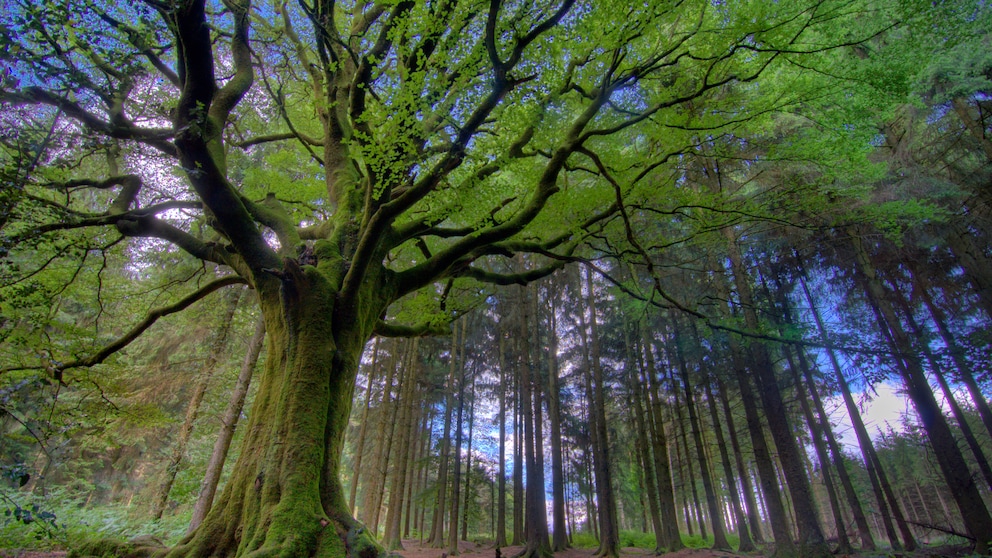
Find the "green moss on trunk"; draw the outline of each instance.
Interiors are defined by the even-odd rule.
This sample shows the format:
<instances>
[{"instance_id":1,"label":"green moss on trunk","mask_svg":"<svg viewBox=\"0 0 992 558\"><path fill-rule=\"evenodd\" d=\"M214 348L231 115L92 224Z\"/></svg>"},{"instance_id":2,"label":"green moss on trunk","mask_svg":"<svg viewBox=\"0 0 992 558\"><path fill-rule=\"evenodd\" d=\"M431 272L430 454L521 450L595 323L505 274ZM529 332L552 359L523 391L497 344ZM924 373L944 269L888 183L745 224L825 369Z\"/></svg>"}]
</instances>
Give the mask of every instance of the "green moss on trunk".
<instances>
[{"instance_id":1,"label":"green moss on trunk","mask_svg":"<svg viewBox=\"0 0 992 558\"><path fill-rule=\"evenodd\" d=\"M268 334L268 357L247 427L240 456L220 497L199 527L168 553L168 557L200 556L303 557L311 556L375 558L382 550L350 515L339 476L340 456L358 364L365 342L371 334L371 320L354 319L342 320L336 289L313 267L298 268L294 262L288 262L279 284L261 286L259 295ZM382 312L374 303L349 301L364 312L347 312L348 316L363 316L366 312Z\"/></svg>"}]
</instances>

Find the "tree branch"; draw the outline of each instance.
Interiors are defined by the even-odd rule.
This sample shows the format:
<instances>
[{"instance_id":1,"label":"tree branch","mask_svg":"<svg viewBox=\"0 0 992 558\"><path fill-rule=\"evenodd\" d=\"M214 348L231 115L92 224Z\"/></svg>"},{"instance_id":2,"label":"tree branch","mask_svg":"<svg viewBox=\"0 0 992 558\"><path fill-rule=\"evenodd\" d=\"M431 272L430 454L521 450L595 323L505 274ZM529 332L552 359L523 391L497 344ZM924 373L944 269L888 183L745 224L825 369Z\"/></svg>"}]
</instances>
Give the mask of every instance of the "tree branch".
<instances>
[{"instance_id":1,"label":"tree branch","mask_svg":"<svg viewBox=\"0 0 992 558\"><path fill-rule=\"evenodd\" d=\"M55 379L61 382L63 371L73 368L91 367L103 362L112 355L125 347L135 340L160 318L183 310L212 293L226 286L246 283L245 279L237 276L228 276L211 282L176 302L170 305L155 309L149 312L145 318L124 335L107 345L91 356L52 366L52 372Z\"/></svg>"},{"instance_id":2,"label":"tree branch","mask_svg":"<svg viewBox=\"0 0 992 558\"><path fill-rule=\"evenodd\" d=\"M430 322L426 322L414 325L408 325L388 323L383 320L379 320L376 324L374 329L374 333L383 337L415 337L439 335L445 335L450 334L450 323L438 324Z\"/></svg>"}]
</instances>

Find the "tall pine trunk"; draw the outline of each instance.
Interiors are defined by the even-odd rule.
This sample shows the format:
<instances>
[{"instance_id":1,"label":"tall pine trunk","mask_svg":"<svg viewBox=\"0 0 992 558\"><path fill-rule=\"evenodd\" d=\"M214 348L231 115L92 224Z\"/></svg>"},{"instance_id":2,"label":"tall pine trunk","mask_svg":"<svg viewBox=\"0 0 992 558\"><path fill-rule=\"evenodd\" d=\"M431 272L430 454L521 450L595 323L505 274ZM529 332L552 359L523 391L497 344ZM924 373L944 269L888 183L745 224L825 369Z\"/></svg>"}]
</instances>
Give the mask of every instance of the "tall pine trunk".
<instances>
[{"instance_id":1,"label":"tall pine trunk","mask_svg":"<svg viewBox=\"0 0 992 558\"><path fill-rule=\"evenodd\" d=\"M565 550L570 547L567 530L566 519L565 485L562 442L558 354L558 339L557 308L553 297L549 297L550 305L548 335L548 378L547 395L549 416L552 466L553 520L551 548L555 552Z\"/></svg>"},{"instance_id":2,"label":"tall pine trunk","mask_svg":"<svg viewBox=\"0 0 992 558\"><path fill-rule=\"evenodd\" d=\"M256 322L255 330L249 344L247 353L243 362L226 410L221 422L221 427L208 462L197 501L194 506L187 534L191 533L200 524L212 505L223 469L237 425L241 416L247 394L265 339L265 319L259 318Z\"/></svg>"},{"instance_id":3,"label":"tall pine trunk","mask_svg":"<svg viewBox=\"0 0 992 558\"><path fill-rule=\"evenodd\" d=\"M497 331L498 337L498 356L500 380L499 385L499 448L498 495L495 543L496 548L507 546L506 533L506 426L507 392L506 386L508 381L508 375L506 370L505 343L506 333L501 322Z\"/></svg>"},{"instance_id":4,"label":"tall pine trunk","mask_svg":"<svg viewBox=\"0 0 992 558\"><path fill-rule=\"evenodd\" d=\"M414 444L410 443L413 438L415 423L416 388L420 368L418 355L419 339L414 338L409 344L408 356L404 364L404 373L401 377L400 395L397 401L399 411L396 425L397 431L397 440L394 445L396 449L389 489L389 501L385 527L384 546L390 550L403 550L401 538L402 514L404 507L411 454Z\"/></svg>"},{"instance_id":5,"label":"tall pine trunk","mask_svg":"<svg viewBox=\"0 0 992 558\"><path fill-rule=\"evenodd\" d=\"M432 530L428 542L433 548L443 548L445 544L444 525L447 496L448 473L450 454L450 434L454 405L454 389L456 376L461 373L459 368L460 364L458 356L460 347L457 324L453 329L451 345L449 353L449 372L445 392L445 414L440 444L440 450L436 500L432 523Z\"/></svg>"},{"instance_id":6,"label":"tall pine trunk","mask_svg":"<svg viewBox=\"0 0 992 558\"><path fill-rule=\"evenodd\" d=\"M459 554L458 537L459 533L458 526L461 480L461 449L463 432L462 425L465 400L465 392L464 347L462 347L460 361L458 367L458 406L454 425L455 433L452 461L452 494L450 503L448 524L449 528L447 546L449 555L453 556ZM463 344L465 339L465 331L467 320L463 320L461 338Z\"/></svg>"},{"instance_id":7,"label":"tall pine trunk","mask_svg":"<svg viewBox=\"0 0 992 558\"><path fill-rule=\"evenodd\" d=\"M552 556L546 510L543 453L541 385L539 372L532 354L530 323L532 306L527 297L527 291L522 288L521 293L520 333L521 347L520 353L521 397L524 416L524 447L527 480L525 497L526 515L526 546L515 556L519 558L546 558Z\"/></svg>"},{"instance_id":8,"label":"tall pine trunk","mask_svg":"<svg viewBox=\"0 0 992 558\"><path fill-rule=\"evenodd\" d=\"M709 459L705 451L701 431L701 418L697 410L684 353L680 344L676 340L676 349L682 380L683 391L692 435L700 467L700 473L704 488L714 539L713 550L731 550L726 538L722 509L722 505L718 501L710 471ZM698 346L698 334L693 327L696 341ZM672 329L677 330L677 326Z\"/></svg>"},{"instance_id":9,"label":"tall pine trunk","mask_svg":"<svg viewBox=\"0 0 992 558\"><path fill-rule=\"evenodd\" d=\"M736 520L739 540L739 546L737 550L740 553L752 552L756 550L748 526L748 521L742 504L729 454L723 432L715 398L712 389L712 382L710 378L705 378L703 382L710 415L727 483L727 488Z\"/></svg>"},{"instance_id":10,"label":"tall pine trunk","mask_svg":"<svg viewBox=\"0 0 992 558\"><path fill-rule=\"evenodd\" d=\"M884 529L893 549L898 551L903 548L893 526L887 502L886 490L891 493L885 472L881 467L869 435L835 352L829 347L830 341L829 334L809 291L805 279L801 277L800 281L822 340L827 346L827 353L835 374L835 377L858 440L865 466L880 513ZM903 516L898 507L892 511L898 521ZM834 461L840 460L840 448L835 448L834 453ZM906 539L912 544L915 544L911 536Z\"/></svg>"},{"instance_id":11,"label":"tall pine trunk","mask_svg":"<svg viewBox=\"0 0 992 558\"><path fill-rule=\"evenodd\" d=\"M647 419L644 406L646 377L644 364L638 353L635 366L634 352L630 336L629 327L625 323L624 334L628 375L628 388L631 394L631 407L630 412L633 416L636 436L636 454L643 473L642 485L645 493L642 499L646 499L650 517L651 528L656 538L656 551L661 548L666 537L661 516L657 486L657 477L651 452L651 447L648 441Z\"/></svg>"},{"instance_id":12,"label":"tall pine trunk","mask_svg":"<svg viewBox=\"0 0 992 558\"><path fill-rule=\"evenodd\" d=\"M349 506L354 514L356 510L356 506L358 487L360 483L365 450L367 444L369 415L375 378L379 368L379 359L381 338L376 337L373 346L372 362L368 374L368 380L362 412L357 442L355 452L355 458L354 473L351 478L351 483L349 495Z\"/></svg>"},{"instance_id":13,"label":"tall pine trunk","mask_svg":"<svg viewBox=\"0 0 992 558\"><path fill-rule=\"evenodd\" d=\"M607 435L605 405L605 381L600 354L597 312L595 301L595 287L591 270L587 270L586 282L589 317L589 360L591 371L591 415L590 428L596 432L593 445L594 451L594 466L599 515L600 543L596 555L608 558L614 558L619 555L620 544L616 501L612 481L609 440Z\"/></svg>"},{"instance_id":14,"label":"tall pine trunk","mask_svg":"<svg viewBox=\"0 0 992 558\"><path fill-rule=\"evenodd\" d=\"M775 443L792 502L799 537L798 544L799 555L805 557L829 556L830 554L820 527L818 514L801 454L791 427L782 394L779 388L768 348L763 342L754 342L749 346L750 364L759 386L759 395L771 435ZM724 228L724 233L734 281L747 327L753 331L760 331L760 326L750 283L734 233L730 228ZM780 542L776 536L776 543Z\"/></svg>"},{"instance_id":15,"label":"tall pine trunk","mask_svg":"<svg viewBox=\"0 0 992 558\"><path fill-rule=\"evenodd\" d=\"M165 468L165 476L153 503L152 515L153 519L160 519L167 505L168 497L183 459L197 419L202 401L220 360L224 355L228 342L229 333L231 329L233 317L244 290L241 286L229 289L225 294L224 306L214 338L209 347L207 356L196 377L196 382L187 407L187 411L170 459Z\"/></svg>"},{"instance_id":16,"label":"tall pine trunk","mask_svg":"<svg viewBox=\"0 0 992 558\"><path fill-rule=\"evenodd\" d=\"M894 311L861 237L854 230L851 239L859 267L865 281L866 291L873 305L880 328L889 336L898 354L896 362L932 447L938 463L963 519L965 527L975 542L976 553L986 553L992 540L992 519L960 450L933 394L907 334Z\"/></svg>"},{"instance_id":17,"label":"tall pine trunk","mask_svg":"<svg viewBox=\"0 0 992 558\"><path fill-rule=\"evenodd\" d=\"M749 473L750 469L745 464L734 418L731 409L726 386L722 380L717 377L717 387L719 391L719 397L734 456L737 473L741 481L741 487L746 505L746 516L751 538L756 543L763 542L758 506L755 497L755 492L752 486Z\"/></svg>"},{"instance_id":18,"label":"tall pine trunk","mask_svg":"<svg viewBox=\"0 0 992 558\"><path fill-rule=\"evenodd\" d=\"M660 512L664 536L656 541L656 554L663 550L676 551L684 547L679 530L677 504L671 471L671 463L662 408L664 403L661 398L660 381L656 367L653 346L649 337L647 323L642 328L642 342L649 390L646 405L650 409L648 427L651 434L651 444L656 474Z\"/></svg>"}]
</instances>

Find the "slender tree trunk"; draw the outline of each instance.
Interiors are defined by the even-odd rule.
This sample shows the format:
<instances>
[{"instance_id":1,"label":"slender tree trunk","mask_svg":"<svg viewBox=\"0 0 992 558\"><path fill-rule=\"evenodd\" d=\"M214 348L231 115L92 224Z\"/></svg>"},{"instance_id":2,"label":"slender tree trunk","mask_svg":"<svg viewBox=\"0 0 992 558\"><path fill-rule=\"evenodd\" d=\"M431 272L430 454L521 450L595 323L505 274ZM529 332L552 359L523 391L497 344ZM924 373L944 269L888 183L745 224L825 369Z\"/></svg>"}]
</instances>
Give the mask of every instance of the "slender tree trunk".
<instances>
[{"instance_id":1,"label":"slender tree trunk","mask_svg":"<svg viewBox=\"0 0 992 558\"><path fill-rule=\"evenodd\" d=\"M584 494L586 501L586 519L588 531L598 540L599 538L599 531L597 519L598 515L598 511L594 497L594 486L591 443L584 453L583 467L587 489Z\"/></svg>"},{"instance_id":2,"label":"slender tree trunk","mask_svg":"<svg viewBox=\"0 0 992 558\"><path fill-rule=\"evenodd\" d=\"M428 477L427 466L432 445L432 434L436 415L435 408L432 404L423 414L425 419L421 424L420 435L422 441L418 450L418 457L416 463L416 477L411 493L411 501L418 500L417 496L425 491ZM424 527L425 506L421 503L417 503L414 508L412 523L412 529L416 529L419 534L421 547L423 545L425 532ZM405 530L404 537L409 539L412 535L409 526Z\"/></svg>"},{"instance_id":3,"label":"slender tree trunk","mask_svg":"<svg viewBox=\"0 0 992 558\"><path fill-rule=\"evenodd\" d=\"M701 537L705 541L708 535L705 521L702 514L702 507L699 500L693 461L689 448L685 424L681 410L683 406L680 400L674 377L674 372L670 369L671 376L669 379L672 386L672 395L675 400L673 406L678 433L685 465L684 470L688 475L688 483L691 493L693 505L691 509L694 513ZM670 357L669 361L673 363L676 359ZM691 537L692 534L691 523L689 529ZM690 516L687 513L687 524Z\"/></svg>"},{"instance_id":4,"label":"slender tree trunk","mask_svg":"<svg viewBox=\"0 0 992 558\"><path fill-rule=\"evenodd\" d=\"M526 290L521 287L521 333L520 337L522 345L520 353L521 391L522 407L524 411L524 443L527 477L525 498L526 502L526 545L516 558L535 558L550 557L552 553L548 537L549 533L544 495L545 491L543 455L543 437L541 433L542 413L540 377L532 355L530 324L532 306L528 299Z\"/></svg>"},{"instance_id":5,"label":"slender tree trunk","mask_svg":"<svg viewBox=\"0 0 992 558\"><path fill-rule=\"evenodd\" d=\"M465 493L462 517L462 540L468 540L468 511L472 493L471 491L472 453L474 429L475 409L475 395L476 385L474 380L472 381L470 395L469 420L469 429L466 458Z\"/></svg>"},{"instance_id":6,"label":"slender tree trunk","mask_svg":"<svg viewBox=\"0 0 992 558\"><path fill-rule=\"evenodd\" d=\"M610 451L606 425L605 404L605 381L600 359L598 323L595 301L595 287L591 270L587 270L586 282L588 290L587 297L589 313L589 354L592 371L592 393L591 410L593 415L590 427L596 431L596 438L594 442L594 467L596 474L596 482L599 513L600 545L595 555L610 558L619 556L619 532L617 516L617 507L612 483Z\"/></svg>"},{"instance_id":7,"label":"slender tree trunk","mask_svg":"<svg viewBox=\"0 0 992 558\"><path fill-rule=\"evenodd\" d=\"M524 451L523 440L523 408L521 402L522 379L520 371L518 366L514 366L514 384L516 388L514 398L514 441L513 504L513 532L511 545L515 546L524 544L525 539L524 524L524 510L525 504L523 474Z\"/></svg>"},{"instance_id":8,"label":"slender tree trunk","mask_svg":"<svg viewBox=\"0 0 992 558\"><path fill-rule=\"evenodd\" d=\"M461 482L461 451L463 431L462 429L465 393L464 346L461 353L462 357L459 364L458 385L458 406L455 424L455 440L452 461L453 472L451 505L449 519L448 554L452 556L459 554L458 537L459 532L458 525ZM464 345L466 321L463 321L461 338Z\"/></svg>"},{"instance_id":9,"label":"slender tree trunk","mask_svg":"<svg viewBox=\"0 0 992 558\"><path fill-rule=\"evenodd\" d=\"M736 336L728 336L728 342L730 350L732 368L737 385L754 456L754 463L757 470L757 479L761 489L757 492L768 518L775 541L775 555L794 556L797 552L788 522L786 508L782 500L782 492L780 488L769 448L763 430L762 421L758 411L758 404L753 391L750 375L745 366L744 349ZM724 281L718 279L714 284L718 296L724 300L731 300L729 289ZM736 250L732 232L728 230L726 235L729 247ZM724 395L725 414L729 414L729 402ZM730 314L731 309L725 306L721 310L726 314ZM741 468L742 460L738 464L742 476L747 473ZM721 393L725 395L726 391L721 386ZM761 534L760 529L755 529L756 533Z\"/></svg>"},{"instance_id":10,"label":"slender tree trunk","mask_svg":"<svg viewBox=\"0 0 992 558\"><path fill-rule=\"evenodd\" d=\"M972 477L963 456L954 441L952 433L927 382L926 376L914 352L908 336L894 312L860 236L855 232L851 238L860 269L865 279L866 289L876 311L880 328L890 336L894 347L900 354L896 360L907 387L909 395L923 424L936 458L961 514L967 531L975 539L975 552L986 553L992 540L992 519Z\"/></svg>"},{"instance_id":11,"label":"slender tree trunk","mask_svg":"<svg viewBox=\"0 0 992 558\"><path fill-rule=\"evenodd\" d=\"M447 495L448 473L450 449L450 435L454 401L455 378L461 374L458 354L460 348L457 324L452 331L452 341L449 353L449 373L445 395L445 413L440 450L436 501L432 524L432 531L428 543L434 548L443 548L445 544L444 530L445 510Z\"/></svg>"},{"instance_id":12,"label":"slender tree trunk","mask_svg":"<svg viewBox=\"0 0 992 558\"><path fill-rule=\"evenodd\" d=\"M634 352L629 332L629 326L625 323L624 332L628 377L628 388L631 394L631 412L633 416L636 436L636 453L643 475L640 484L643 489L641 493L642 508L648 508L651 527L656 539L656 552L662 547L666 536L662 523L656 483L657 477L649 444L643 400L645 399L644 389L647 379L639 377L646 372L643 360L638 356L635 366ZM648 531L648 517L644 517L644 532Z\"/></svg>"},{"instance_id":13,"label":"slender tree trunk","mask_svg":"<svg viewBox=\"0 0 992 558\"><path fill-rule=\"evenodd\" d=\"M926 306L937 329L957 369L961 380L967 388L977 410L988 435L992 438L992 409L977 383L971 366L964 357L964 350L958 344L947 325L946 316L941 308L935 304L929 292L929 282L925 274L916 269L913 274L917 292Z\"/></svg>"},{"instance_id":14,"label":"slender tree trunk","mask_svg":"<svg viewBox=\"0 0 992 558\"><path fill-rule=\"evenodd\" d=\"M812 442L819 462L838 539L838 546L835 550L835 554L852 554L853 550L846 529L838 496L832 478L828 469L829 455L826 447L824 429L829 427L818 422L813 413L810 403L810 397L807 393L799 374L798 367L789 347L784 347L786 356L796 389L797 398L810 431Z\"/></svg>"},{"instance_id":15,"label":"slender tree trunk","mask_svg":"<svg viewBox=\"0 0 992 558\"><path fill-rule=\"evenodd\" d=\"M801 455L788 419L788 414L777 381L767 346L762 341L750 344L752 369L761 388L759 394L771 434L776 446L793 504L799 536L799 556L808 557L829 556L829 552L819 524L818 515L809 482L804 469ZM760 327L751 287L733 231L726 227L724 231L734 281L747 327L753 331L758 331Z\"/></svg>"},{"instance_id":16,"label":"slender tree trunk","mask_svg":"<svg viewBox=\"0 0 992 558\"><path fill-rule=\"evenodd\" d=\"M502 322L497 329L500 373L499 392L499 465L497 519L495 542L495 547L498 548L507 546L506 535L506 424L507 392L506 387L508 379L506 369L505 346L505 333Z\"/></svg>"},{"instance_id":17,"label":"slender tree trunk","mask_svg":"<svg viewBox=\"0 0 992 558\"><path fill-rule=\"evenodd\" d=\"M704 449L701 431L701 423L690 384L689 374L681 345L676 341L676 351L682 378L682 382L691 430L700 466L700 472L704 488L714 539L713 549L730 551L731 548L726 538L723 516L720 503L719 504L710 471L709 459ZM693 327L695 335L698 345L698 334Z\"/></svg>"},{"instance_id":18,"label":"slender tree trunk","mask_svg":"<svg viewBox=\"0 0 992 558\"><path fill-rule=\"evenodd\" d=\"M354 473L351 478L351 483L349 497L349 506L354 515L358 488L362 471L362 465L368 433L367 426L373 388L375 377L378 370L378 362L381 337L376 337L374 341L372 362L369 368L368 379L361 419L361 424L358 435L357 446L355 452L355 460Z\"/></svg>"},{"instance_id":19,"label":"slender tree trunk","mask_svg":"<svg viewBox=\"0 0 992 558\"><path fill-rule=\"evenodd\" d=\"M642 346L649 389L647 406L651 411L648 423L651 436L658 491L659 507L664 536L656 541L656 554L663 550L676 551L684 547L679 531L677 505L671 472L669 450L662 410L663 404L660 393L659 379L652 344L649 338L647 324L642 329Z\"/></svg>"},{"instance_id":20,"label":"slender tree trunk","mask_svg":"<svg viewBox=\"0 0 992 558\"><path fill-rule=\"evenodd\" d=\"M550 308L548 334L548 411L551 433L552 480L553 502L553 533L551 546L553 552L563 551L570 547L567 534L565 500L565 489L562 442L558 355L557 310L553 297L549 297Z\"/></svg>"},{"instance_id":21,"label":"slender tree trunk","mask_svg":"<svg viewBox=\"0 0 992 558\"><path fill-rule=\"evenodd\" d=\"M805 278L800 278L801 283L819 332L824 342L828 346L827 353L834 371L836 380L857 437L866 468L886 534L894 550L902 550L902 546L896 533L888 509L886 491L888 480L879 462L872 442L861 416L835 352L829 348L829 334L809 291ZM897 507L892 513L897 519L903 515ZM840 448L835 449L835 460L839 459L838 455ZM912 537L908 540L914 545Z\"/></svg>"},{"instance_id":22,"label":"slender tree trunk","mask_svg":"<svg viewBox=\"0 0 992 558\"><path fill-rule=\"evenodd\" d=\"M265 339L265 321L260 317L256 322L255 330L248 346L248 350L243 362L226 410L221 422L221 428L211 454L197 500L194 506L187 534L192 533L201 523L212 505L223 469L238 422L241 415L250 385Z\"/></svg>"},{"instance_id":23,"label":"slender tree trunk","mask_svg":"<svg viewBox=\"0 0 992 558\"><path fill-rule=\"evenodd\" d=\"M406 372L402 375L400 396L397 402L400 408L397 423L397 431L396 456L389 491L389 501L383 545L390 550L403 550L401 537L402 519L411 459L411 453L415 445L411 443L414 436L416 407L417 402L416 391L420 368L419 357L419 338L414 338L410 343L410 347L405 365Z\"/></svg>"},{"instance_id":24,"label":"slender tree trunk","mask_svg":"<svg viewBox=\"0 0 992 558\"><path fill-rule=\"evenodd\" d=\"M731 409L726 387L722 380L717 377L717 385L720 396L720 402L728 429L732 449L734 453L738 476L741 480L742 489L747 507L746 513L751 537L754 542L759 543L763 542L758 507L749 474L749 468L745 465L734 419Z\"/></svg>"},{"instance_id":25,"label":"slender tree trunk","mask_svg":"<svg viewBox=\"0 0 992 558\"><path fill-rule=\"evenodd\" d=\"M160 519L167 505L168 497L183 459L197 419L202 401L211 380L216 370L218 361L224 356L232 323L233 317L244 290L241 286L228 289L224 296L224 305L219 324L205 360L196 377L196 383L189 401L184 422L181 428L171 457L165 469L165 477L155 498L152 513L153 519Z\"/></svg>"},{"instance_id":26,"label":"slender tree trunk","mask_svg":"<svg viewBox=\"0 0 992 558\"><path fill-rule=\"evenodd\" d=\"M380 425L384 440L380 441L380 450L376 461L377 467L373 470L374 476L374 482L371 488L370 506L367 511L368 517L365 524L378 537L380 518L390 472L389 465L392 461L398 428L396 427L400 406L400 391L402 384L402 373L404 369L404 364L408 359L411 344L408 340L402 344L404 354L397 362L398 354L392 359L392 371L387 380L387 389L384 389L381 407ZM393 386L393 378L398 370L400 375ZM395 402L393 399L392 391L393 387L397 389ZM400 343L396 345L395 353L399 352Z\"/></svg>"},{"instance_id":27,"label":"slender tree trunk","mask_svg":"<svg viewBox=\"0 0 992 558\"><path fill-rule=\"evenodd\" d=\"M926 343L927 337L917 322L909 305L901 294L894 293L895 298L907 321L910 331L915 339L919 340L920 350L930 365L931 371L937 382L948 405L971 452L987 486L992 490L992 468L978 440L971 429L964 412L956 400L943 372Z\"/></svg>"},{"instance_id":28,"label":"slender tree trunk","mask_svg":"<svg viewBox=\"0 0 992 558\"><path fill-rule=\"evenodd\" d=\"M709 378L704 378L703 382L717 444L720 454L731 502L736 519L739 542L738 553L754 552L756 548L751 538L747 520L740 497L732 465L723 432L715 398L712 389L712 383Z\"/></svg>"},{"instance_id":29,"label":"slender tree trunk","mask_svg":"<svg viewBox=\"0 0 992 558\"><path fill-rule=\"evenodd\" d=\"M859 498L854 488L844 460L844 456L831 428L829 420L821 399L817 391L811 368L802 349L798 349L797 353L799 364L802 371L819 421L822 426L821 431L824 435L826 443L831 452L832 462L836 471L853 517L858 530L862 551L875 550L876 546Z\"/></svg>"}]
</instances>

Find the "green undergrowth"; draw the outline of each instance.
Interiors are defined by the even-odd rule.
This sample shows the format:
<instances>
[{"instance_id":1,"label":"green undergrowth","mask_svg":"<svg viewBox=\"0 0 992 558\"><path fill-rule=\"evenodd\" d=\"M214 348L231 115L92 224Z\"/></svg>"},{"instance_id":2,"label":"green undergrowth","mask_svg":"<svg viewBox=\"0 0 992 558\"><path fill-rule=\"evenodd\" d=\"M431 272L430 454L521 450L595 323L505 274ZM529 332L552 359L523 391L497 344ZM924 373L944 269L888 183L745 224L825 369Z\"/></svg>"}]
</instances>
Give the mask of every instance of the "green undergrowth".
<instances>
[{"instance_id":1,"label":"green undergrowth","mask_svg":"<svg viewBox=\"0 0 992 558\"><path fill-rule=\"evenodd\" d=\"M630 530L625 530L620 533L620 543L623 548L635 548L653 550L656 546L656 539L654 534ZM584 531L572 534L572 546L579 548L597 548L599 543L592 533ZM682 533L681 537L684 545L690 548L710 548L713 543L712 536L704 539L698 534L690 536ZM733 548L737 548L739 544L739 539L736 535L728 533L727 537L728 541Z\"/></svg>"},{"instance_id":2,"label":"green undergrowth","mask_svg":"<svg viewBox=\"0 0 992 558\"><path fill-rule=\"evenodd\" d=\"M13 549L54 550L79 548L99 541L110 540L124 541L138 537L151 537L167 545L175 543L184 534L190 518L189 512L164 517L157 521L149 520L147 509L140 507L130 508L120 505L87 505L84 498L70 496L62 490L51 490L44 496L7 490L0 493L0 548Z\"/></svg>"}]
</instances>

